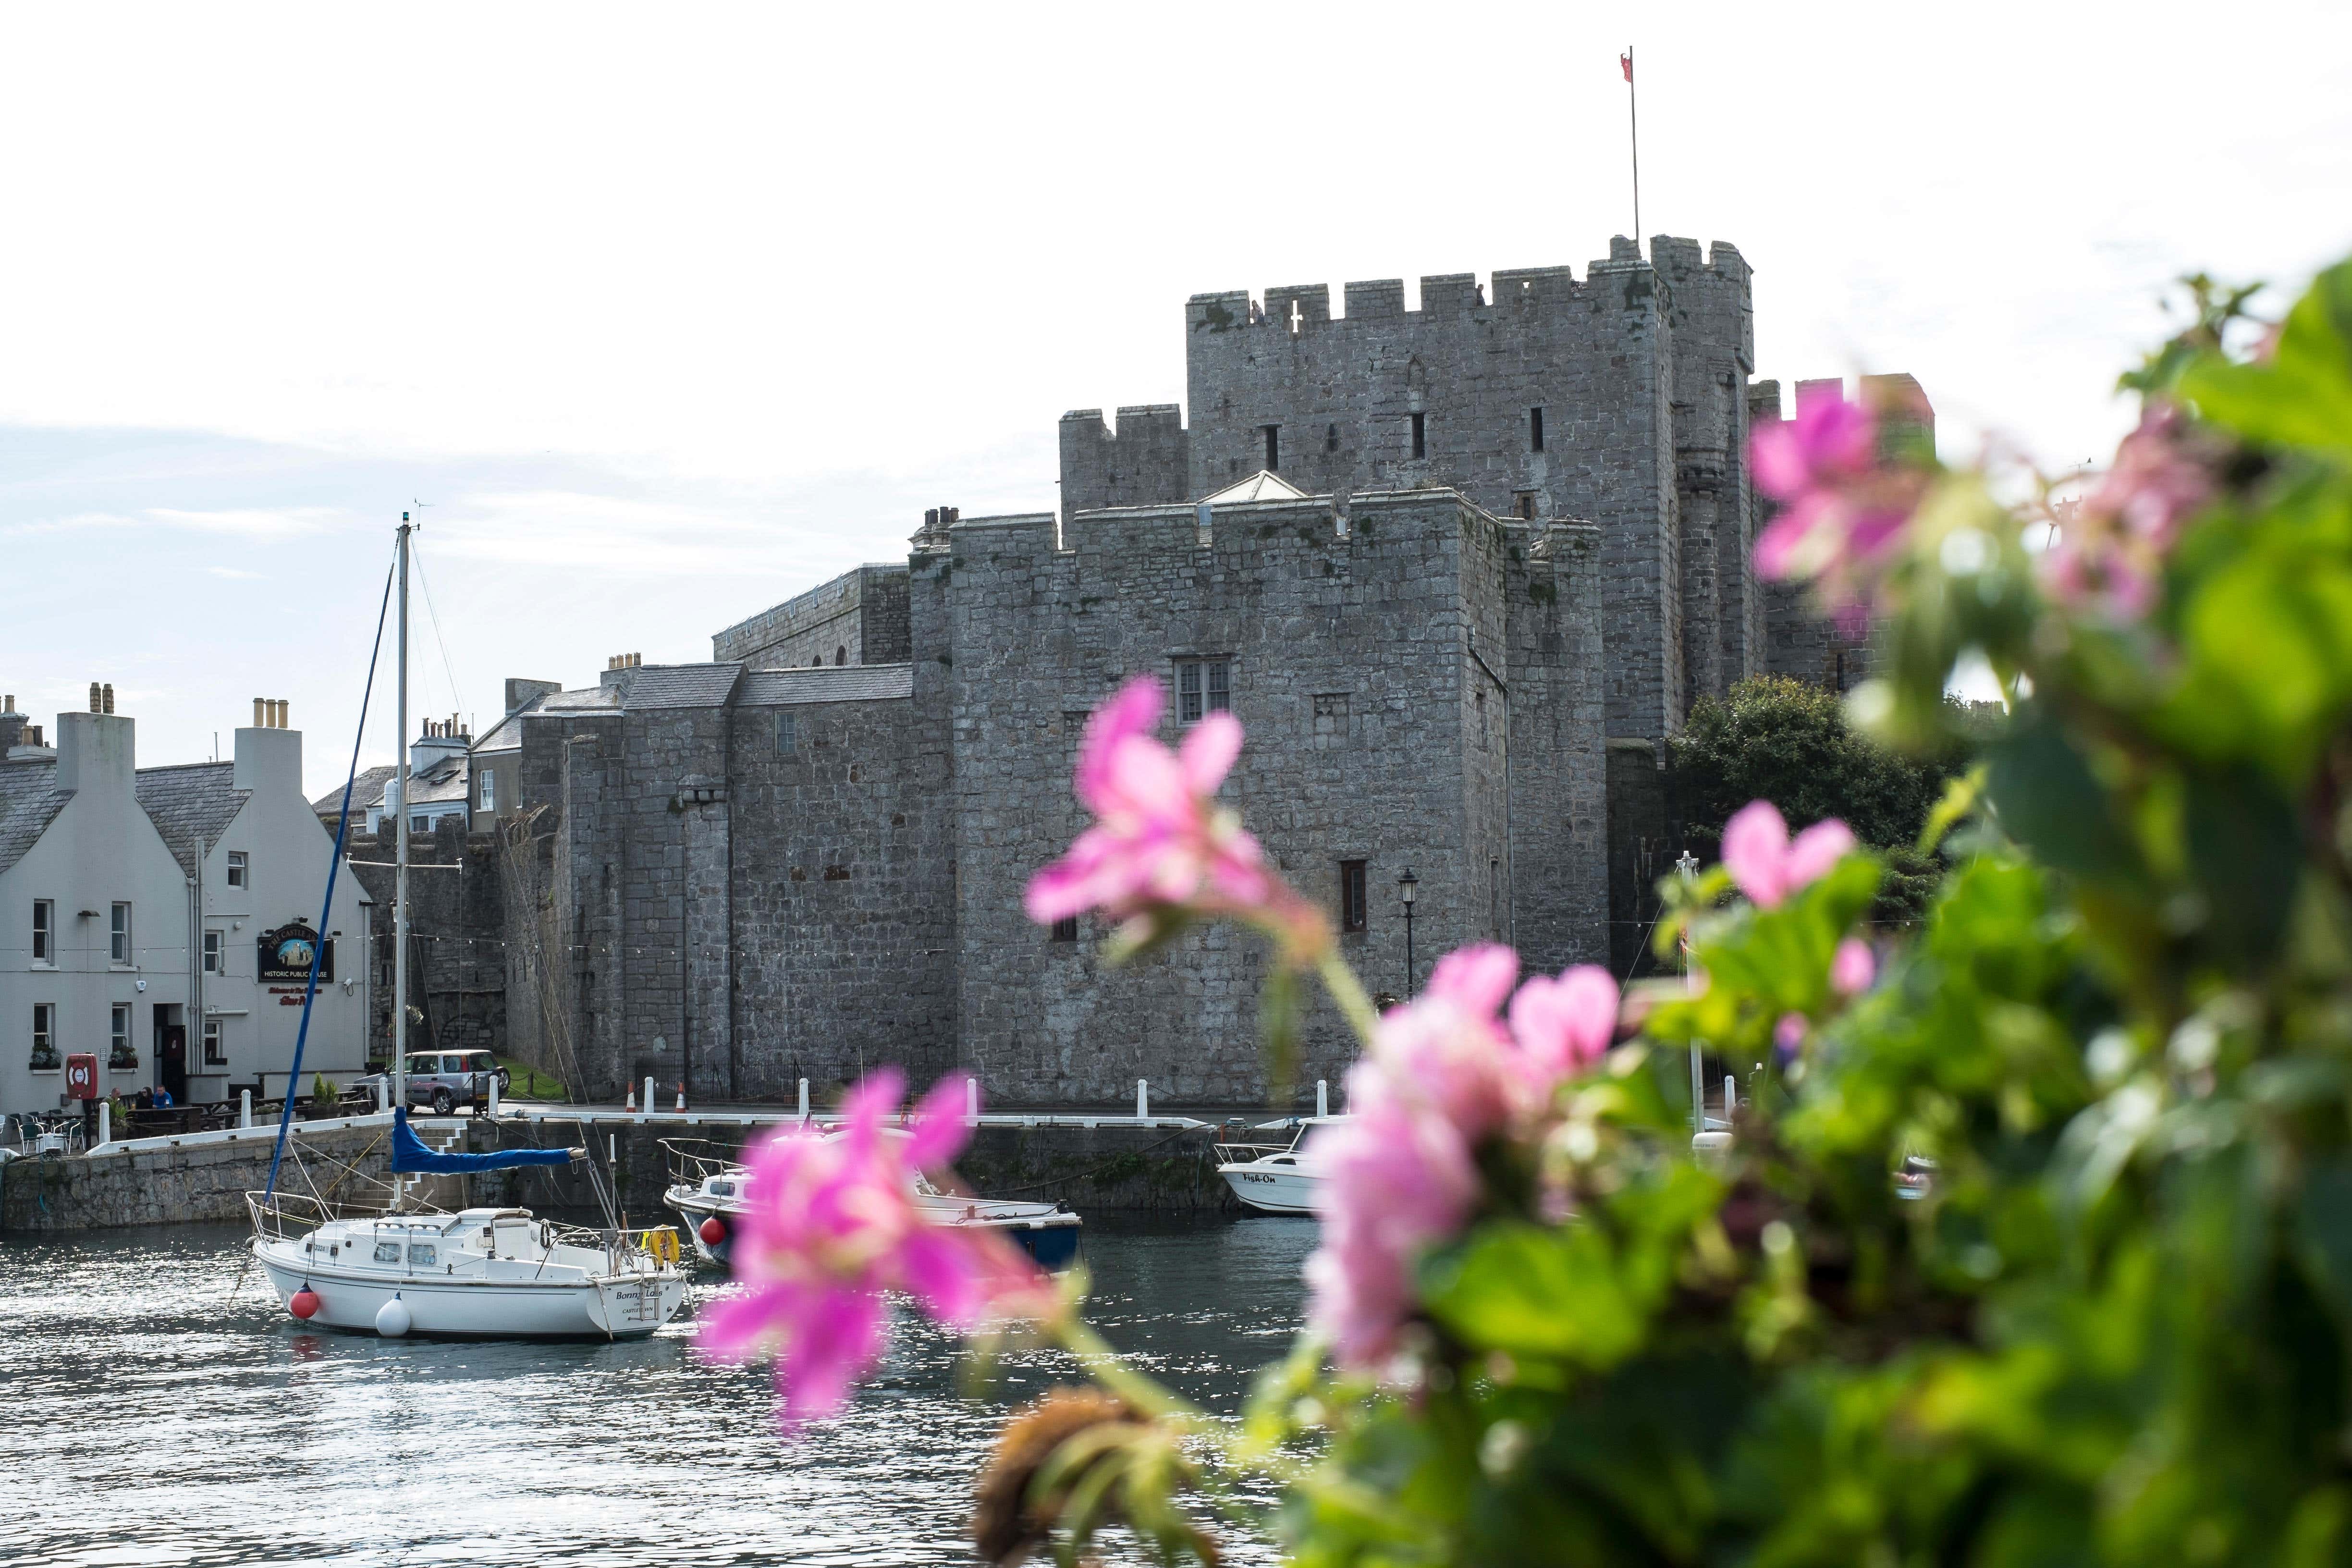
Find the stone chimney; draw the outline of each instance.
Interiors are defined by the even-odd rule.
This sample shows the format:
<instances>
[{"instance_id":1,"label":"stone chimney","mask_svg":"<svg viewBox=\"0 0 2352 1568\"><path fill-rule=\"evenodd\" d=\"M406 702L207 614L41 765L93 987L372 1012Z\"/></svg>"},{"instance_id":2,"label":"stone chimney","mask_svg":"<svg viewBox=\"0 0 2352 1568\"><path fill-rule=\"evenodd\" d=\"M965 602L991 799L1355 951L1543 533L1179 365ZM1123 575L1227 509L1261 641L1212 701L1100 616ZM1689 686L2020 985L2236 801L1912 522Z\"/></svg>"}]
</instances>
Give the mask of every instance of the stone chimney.
<instances>
[{"instance_id":1,"label":"stone chimney","mask_svg":"<svg viewBox=\"0 0 2352 1568\"><path fill-rule=\"evenodd\" d=\"M267 721L283 718L284 702L256 699L263 722L236 730L232 785L240 790L300 795L302 784L302 733Z\"/></svg>"},{"instance_id":2,"label":"stone chimney","mask_svg":"<svg viewBox=\"0 0 2352 1568\"><path fill-rule=\"evenodd\" d=\"M17 745L26 728L26 717L16 710L15 695L10 694L0 698L0 759L5 759L11 749Z\"/></svg>"}]
</instances>

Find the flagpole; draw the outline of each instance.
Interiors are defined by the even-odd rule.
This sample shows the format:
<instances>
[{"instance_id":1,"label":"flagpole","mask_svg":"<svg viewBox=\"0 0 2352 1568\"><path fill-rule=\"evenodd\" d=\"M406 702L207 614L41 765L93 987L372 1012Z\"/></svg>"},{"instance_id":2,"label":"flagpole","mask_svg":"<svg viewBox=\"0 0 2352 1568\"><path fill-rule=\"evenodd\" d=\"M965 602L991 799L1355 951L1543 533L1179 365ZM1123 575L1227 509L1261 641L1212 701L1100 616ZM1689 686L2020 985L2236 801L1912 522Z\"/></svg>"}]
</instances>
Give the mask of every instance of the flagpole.
<instances>
[{"instance_id":1,"label":"flagpole","mask_svg":"<svg viewBox=\"0 0 2352 1568\"><path fill-rule=\"evenodd\" d=\"M1642 234L1639 200L1638 137L1638 91L1634 78L1633 47L1629 45L1621 60L1625 79L1629 88L1629 118L1632 138L1631 143L1634 226L1633 239L1639 253L1642 243Z\"/></svg>"}]
</instances>

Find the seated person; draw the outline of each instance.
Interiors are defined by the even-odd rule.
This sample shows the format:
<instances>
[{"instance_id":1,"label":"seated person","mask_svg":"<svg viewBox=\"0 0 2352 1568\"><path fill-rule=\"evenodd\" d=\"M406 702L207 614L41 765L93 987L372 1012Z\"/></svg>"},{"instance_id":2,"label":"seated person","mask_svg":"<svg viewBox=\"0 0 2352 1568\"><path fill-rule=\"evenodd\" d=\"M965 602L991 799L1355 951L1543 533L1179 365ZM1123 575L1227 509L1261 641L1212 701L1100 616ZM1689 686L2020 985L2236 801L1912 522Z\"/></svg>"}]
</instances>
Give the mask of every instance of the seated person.
<instances>
[{"instance_id":1,"label":"seated person","mask_svg":"<svg viewBox=\"0 0 2352 1568\"><path fill-rule=\"evenodd\" d=\"M141 1087L134 1095L131 1103L133 1108L139 1110L151 1109L154 1103L153 1092L148 1088Z\"/></svg>"}]
</instances>

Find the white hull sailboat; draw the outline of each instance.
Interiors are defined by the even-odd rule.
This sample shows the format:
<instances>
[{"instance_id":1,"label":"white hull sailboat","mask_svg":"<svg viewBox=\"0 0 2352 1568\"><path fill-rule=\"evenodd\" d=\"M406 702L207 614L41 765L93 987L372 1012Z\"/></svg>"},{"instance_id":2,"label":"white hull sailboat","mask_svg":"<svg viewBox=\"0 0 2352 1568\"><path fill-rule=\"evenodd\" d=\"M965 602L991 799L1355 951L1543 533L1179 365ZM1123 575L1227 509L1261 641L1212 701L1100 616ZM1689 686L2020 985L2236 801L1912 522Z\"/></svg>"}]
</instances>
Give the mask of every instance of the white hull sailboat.
<instances>
[{"instance_id":1,"label":"white hull sailboat","mask_svg":"<svg viewBox=\"0 0 2352 1568\"><path fill-rule=\"evenodd\" d=\"M686 1278L631 1237L556 1226L523 1209L468 1208L454 1214L420 1212L325 1217L308 1200L282 1197L266 1205L256 1196L254 1255L289 1310L314 1326L395 1336L632 1339L650 1335L674 1316L683 1303ZM320 1222L294 1228L304 1217Z\"/></svg>"},{"instance_id":2,"label":"white hull sailboat","mask_svg":"<svg viewBox=\"0 0 2352 1568\"><path fill-rule=\"evenodd\" d=\"M380 1206L340 1205L278 1189L292 1100L290 1089L267 1190L247 1195L254 1228L251 1250L288 1311L305 1323L388 1336L639 1338L659 1330L683 1305L686 1284L674 1232L667 1227L633 1236L622 1227L611 1195L583 1150L519 1149L473 1154L428 1148L409 1125L405 1104L409 840L407 698L408 568L412 529L404 514L397 535L399 766L397 775L393 1016L391 1168L395 1174ZM463 1207L453 1213L414 1206L400 1175L446 1174L582 1163L604 1211L604 1228L587 1230L556 1225L520 1208ZM289 1082L297 1083L319 972L315 954ZM349 820L349 781L327 892L330 902Z\"/></svg>"}]
</instances>

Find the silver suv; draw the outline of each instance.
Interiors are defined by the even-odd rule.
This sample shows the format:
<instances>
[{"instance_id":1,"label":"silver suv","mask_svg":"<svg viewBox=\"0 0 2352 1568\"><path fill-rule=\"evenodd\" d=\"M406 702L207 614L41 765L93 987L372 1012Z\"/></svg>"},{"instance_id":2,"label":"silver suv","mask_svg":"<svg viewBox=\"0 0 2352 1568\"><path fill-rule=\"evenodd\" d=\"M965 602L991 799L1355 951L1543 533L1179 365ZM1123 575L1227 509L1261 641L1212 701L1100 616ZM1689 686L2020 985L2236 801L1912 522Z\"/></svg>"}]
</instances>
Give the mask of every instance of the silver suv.
<instances>
[{"instance_id":1,"label":"silver suv","mask_svg":"<svg viewBox=\"0 0 2352 1568\"><path fill-rule=\"evenodd\" d=\"M499 1066L491 1050L473 1050L412 1053L408 1058L406 1099L413 1105L427 1105L436 1115L450 1115L460 1103L487 1105L490 1082L495 1081L502 1094L509 1088L510 1071Z\"/></svg>"}]
</instances>

